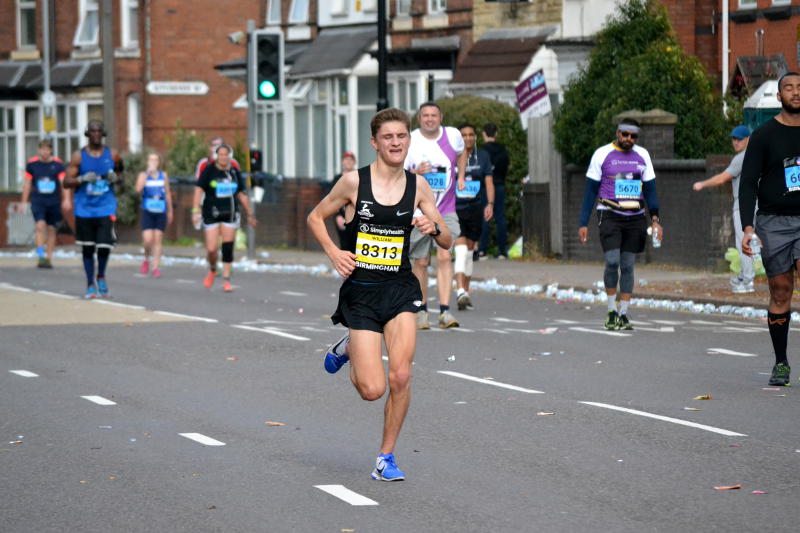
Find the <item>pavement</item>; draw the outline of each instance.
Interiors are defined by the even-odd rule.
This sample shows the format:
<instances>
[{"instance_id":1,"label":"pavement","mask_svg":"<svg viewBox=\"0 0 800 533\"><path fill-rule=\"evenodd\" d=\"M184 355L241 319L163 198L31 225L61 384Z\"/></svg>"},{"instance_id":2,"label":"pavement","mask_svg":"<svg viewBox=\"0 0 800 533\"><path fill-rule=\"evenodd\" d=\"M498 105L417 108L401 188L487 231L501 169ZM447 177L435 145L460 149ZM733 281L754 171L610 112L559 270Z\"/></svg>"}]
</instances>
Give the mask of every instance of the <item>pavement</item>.
<instances>
[{"instance_id":1,"label":"pavement","mask_svg":"<svg viewBox=\"0 0 800 533\"><path fill-rule=\"evenodd\" d=\"M715 272L657 264L637 264L635 269L636 281L635 296L645 298L684 300L721 305L752 306L765 309L770 295L765 277L756 280L754 294L732 294L729 279L734 275L729 272ZM499 284L525 286L537 284L544 286L556 283L561 287L585 290L594 289L603 276L603 262L592 263L551 260L500 260L491 258L481 260L474 264L474 281L483 281L495 278ZM331 266L327 256L321 252L279 248L260 249L259 262L278 265ZM163 254L176 257L205 257L205 251L198 246L194 247L167 246ZM122 245L117 247L117 252L137 255L143 253L139 245ZM237 257L242 255L242 251L236 251Z\"/></svg>"},{"instance_id":2,"label":"pavement","mask_svg":"<svg viewBox=\"0 0 800 533\"><path fill-rule=\"evenodd\" d=\"M209 290L202 288L203 264L184 261L165 266L161 280L139 274L135 247L121 250L109 268L110 300L83 301L83 271L78 258L56 260L54 270L37 270L29 258L0 256L0 472L0 531L169 532L523 532L797 531L798 520L800 438L796 369L792 388L767 387L773 357L767 328L759 320L642 308L632 313L634 331L607 331L602 327L605 305L487 292L474 293L475 311L455 312L462 328L419 332L413 375L413 400L395 453L407 481L385 484L369 479L380 440L383 402L362 402L349 382L347 368L332 377L321 368L325 347L342 333L330 320L340 281L333 276L281 271L234 271L235 293L224 294L218 282ZM598 269L576 265L566 280L560 265L529 266L522 262L485 261L478 266L508 282L576 285L580 271L589 285ZM322 255L272 249L262 260L315 267ZM795 363L797 328L791 328L789 361Z\"/></svg>"}]
</instances>

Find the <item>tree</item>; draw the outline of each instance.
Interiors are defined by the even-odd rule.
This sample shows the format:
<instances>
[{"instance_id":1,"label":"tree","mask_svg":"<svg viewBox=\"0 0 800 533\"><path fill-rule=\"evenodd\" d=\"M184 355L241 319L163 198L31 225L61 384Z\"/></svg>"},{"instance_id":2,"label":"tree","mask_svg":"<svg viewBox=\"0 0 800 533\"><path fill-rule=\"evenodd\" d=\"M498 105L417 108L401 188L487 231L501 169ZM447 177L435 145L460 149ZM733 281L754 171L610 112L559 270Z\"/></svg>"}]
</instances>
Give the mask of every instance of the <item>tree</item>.
<instances>
[{"instance_id":1,"label":"tree","mask_svg":"<svg viewBox=\"0 0 800 533\"><path fill-rule=\"evenodd\" d=\"M522 128L518 111L509 105L497 101L470 95L462 95L457 97L441 99L437 101L444 115L444 125L456 127L463 123L471 123L477 128L479 148L483 143L481 132L482 126L488 122L494 122L499 128L498 142L504 145L509 153L510 165L506 179L506 216L510 243L521 233L521 203L522 178L528 174L527 135Z\"/></svg>"},{"instance_id":2,"label":"tree","mask_svg":"<svg viewBox=\"0 0 800 533\"><path fill-rule=\"evenodd\" d=\"M556 112L555 127L556 147L568 162L588 164L594 149L614 138L613 116L630 109L648 110L658 108L674 113L679 117L675 132L675 153L678 158L702 158L711 153L723 153L730 150L726 136L728 128L720 96L715 93L709 76L697 58L687 56L681 48L671 26L666 9L657 0L623 0L618 5L618 12L596 36L596 45L590 53L588 64L577 73L564 92L564 102Z\"/></svg>"}]
</instances>

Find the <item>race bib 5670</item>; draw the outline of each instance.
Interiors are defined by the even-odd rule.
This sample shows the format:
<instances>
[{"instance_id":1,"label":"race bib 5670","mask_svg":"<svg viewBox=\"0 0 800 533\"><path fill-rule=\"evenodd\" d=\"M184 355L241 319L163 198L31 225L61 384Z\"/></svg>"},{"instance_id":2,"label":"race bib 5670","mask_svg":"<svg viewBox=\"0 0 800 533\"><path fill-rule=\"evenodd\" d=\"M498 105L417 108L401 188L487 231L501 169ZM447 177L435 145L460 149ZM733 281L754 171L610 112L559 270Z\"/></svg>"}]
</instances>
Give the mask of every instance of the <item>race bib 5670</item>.
<instances>
[{"instance_id":1,"label":"race bib 5670","mask_svg":"<svg viewBox=\"0 0 800 533\"><path fill-rule=\"evenodd\" d=\"M639 199L642 192L642 183L640 180L630 179L617 179L614 181L615 189L615 197L618 199Z\"/></svg>"}]
</instances>

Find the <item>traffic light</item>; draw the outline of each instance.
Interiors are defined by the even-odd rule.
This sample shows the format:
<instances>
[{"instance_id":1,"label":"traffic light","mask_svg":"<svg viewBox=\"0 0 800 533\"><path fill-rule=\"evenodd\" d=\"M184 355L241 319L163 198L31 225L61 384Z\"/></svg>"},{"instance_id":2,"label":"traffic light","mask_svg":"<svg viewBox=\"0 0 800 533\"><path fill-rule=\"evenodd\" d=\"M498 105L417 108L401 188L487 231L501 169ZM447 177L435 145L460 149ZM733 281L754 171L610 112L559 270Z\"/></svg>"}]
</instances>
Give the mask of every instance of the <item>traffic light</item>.
<instances>
[{"instance_id":1,"label":"traffic light","mask_svg":"<svg viewBox=\"0 0 800 533\"><path fill-rule=\"evenodd\" d=\"M254 31L251 41L250 77L252 85L251 89L255 102L278 102L282 100L283 80L283 35L280 30L270 29Z\"/></svg>"},{"instance_id":2,"label":"traffic light","mask_svg":"<svg viewBox=\"0 0 800 533\"><path fill-rule=\"evenodd\" d=\"M261 150L257 149L250 149L250 171L254 173L257 172L261 172L263 168L262 158L262 154Z\"/></svg>"}]
</instances>

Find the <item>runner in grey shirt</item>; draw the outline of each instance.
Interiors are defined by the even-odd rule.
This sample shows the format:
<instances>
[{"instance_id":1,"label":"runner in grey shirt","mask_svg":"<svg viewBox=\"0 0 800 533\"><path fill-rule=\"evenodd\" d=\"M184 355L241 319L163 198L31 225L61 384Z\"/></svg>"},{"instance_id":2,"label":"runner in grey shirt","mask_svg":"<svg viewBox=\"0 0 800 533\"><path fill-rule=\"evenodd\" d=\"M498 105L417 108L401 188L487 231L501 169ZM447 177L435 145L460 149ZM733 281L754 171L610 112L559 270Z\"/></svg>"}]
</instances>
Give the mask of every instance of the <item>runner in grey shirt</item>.
<instances>
[{"instance_id":1,"label":"runner in grey shirt","mask_svg":"<svg viewBox=\"0 0 800 533\"><path fill-rule=\"evenodd\" d=\"M719 186L731 180L733 196L733 218L735 233L736 248L739 253L741 269L739 275L731 279L732 291L736 293L745 293L754 292L754 267L753 258L744 254L742 250L743 229L741 225L739 205L739 183L746 149L751 132L745 125L739 125L733 129L730 135L734 149L737 153L724 171L706 180L693 183L693 191L699 191L708 187Z\"/></svg>"}]
</instances>

